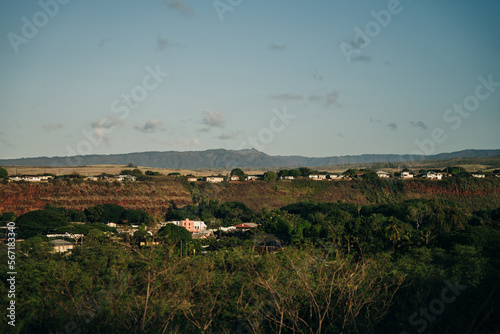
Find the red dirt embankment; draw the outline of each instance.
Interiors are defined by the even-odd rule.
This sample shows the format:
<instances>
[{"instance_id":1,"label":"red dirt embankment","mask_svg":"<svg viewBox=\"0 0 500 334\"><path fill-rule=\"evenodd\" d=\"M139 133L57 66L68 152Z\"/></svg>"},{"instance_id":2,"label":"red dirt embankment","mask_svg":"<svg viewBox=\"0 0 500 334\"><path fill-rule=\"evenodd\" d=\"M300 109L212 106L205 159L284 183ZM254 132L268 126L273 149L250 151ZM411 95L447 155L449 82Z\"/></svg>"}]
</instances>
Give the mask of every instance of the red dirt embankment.
<instances>
[{"instance_id":1,"label":"red dirt embankment","mask_svg":"<svg viewBox=\"0 0 500 334\"><path fill-rule=\"evenodd\" d=\"M190 192L180 182L171 180L159 183L149 182L123 183L90 182L70 183L66 182L46 183L14 183L0 184L0 212L12 211L17 215L39 209L43 209L46 204L76 209L84 209L99 204L109 203L118 204L130 209L140 209L158 216L162 216L172 202L179 206L192 204Z\"/></svg>"}]
</instances>

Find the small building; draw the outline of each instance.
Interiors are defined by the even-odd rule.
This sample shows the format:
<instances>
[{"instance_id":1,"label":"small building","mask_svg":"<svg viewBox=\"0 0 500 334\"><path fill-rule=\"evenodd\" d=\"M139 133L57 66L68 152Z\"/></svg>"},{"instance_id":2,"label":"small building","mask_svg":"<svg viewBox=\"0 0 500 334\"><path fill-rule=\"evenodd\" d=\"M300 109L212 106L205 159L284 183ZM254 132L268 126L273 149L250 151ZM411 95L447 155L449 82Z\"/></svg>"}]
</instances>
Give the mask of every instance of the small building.
<instances>
[{"instance_id":1,"label":"small building","mask_svg":"<svg viewBox=\"0 0 500 334\"><path fill-rule=\"evenodd\" d=\"M409 178L413 178L413 174L409 173L411 172L403 171L405 172L401 172L401 178L407 179Z\"/></svg>"},{"instance_id":2,"label":"small building","mask_svg":"<svg viewBox=\"0 0 500 334\"><path fill-rule=\"evenodd\" d=\"M327 175L321 174L310 174L309 177L310 179L319 180L325 180Z\"/></svg>"},{"instance_id":3,"label":"small building","mask_svg":"<svg viewBox=\"0 0 500 334\"><path fill-rule=\"evenodd\" d=\"M224 181L224 177L214 176L209 176L204 178L205 181L211 183L219 183Z\"/></svg>"},{"instance_id":4,"label":"small building","mask_svg":"<svg viewBox=\"0 0 500 334\"><path fill-rule=\"evenodd\" d=\"M198 178L194 177L188 177L187 180L189 182L197 182L198 180Z\"/></svg>"},{"instance_id":5,"label":"small building","mask_svg":"<svg viewBox=\"0 0 500 334\"><path fill-rule=\"evenodd\" d=\"M230 177L230 180L233 181L239 181L240 180L239 176L235 175L234 175Z\"/></svg>"},{"instance_id":6,"label":"small building","mask_svg":"<svg viewBox=\"0 0 500 334\"><path fill-rule=\"evenodd\" d=\"M441 173L437 173L433 171L429 171L423 175L425 176L423 177L430 179L436 180L440 180L444 177L443 176Z\"/></svg>"},{"instance_id":7,"label":"small building","mask_svg":"<svg viewBox=\"0 0 500 334\"><path fill-rule=\"evenodd\" d=\"M327 177L327 179L338 180L336 179L341 179L341 176L337 174L328 174Z\"/></svg>"},{"instance_id":8,"label":"small building","mask_svg":"<svg viewBox=\"0 0 500 334\"><path fill-rule=\"evenodd\" d=\"M194 233L199 233L206 230L207 228L206 224L202 221L194 221L187 219L179 221L170 221L166 223L169 223L174 224L178 226L186 228L189 232Z\"/></svg>"},{"instance_id":9,"label":"small building","mask_svg":"<svg viewBox=\"0 0 500 334\"><path fill-rule=\"evenodd\" d=\"M98 181L99 179L99 177L95 176L88 176L84 178L85 180L92 181Z\"/></svg>"},{"instance_id":10,"label":"small building","mask_svg":"<svg viewBox=\"0 0 500 334\"><path fill-rule=\"evenodd\" d=\"M483 174L472 174L472 177L479 178L485 178L485 175Z\"/></svg>"},{"instance_id":11,"label":"small building","mask_svg":"<svg viewBox=\"0 0 500 334\"><path fill-rule=\"evenodd\" d=\"M262 180L263 180L263 175L248 175L246 178L247 181Z\"/></svg>"},{"instance_id":12,"label":"small building","mask_svg":"<svg viewBox=\"0 0 500 334\"><path fill-rule=\"evenodd\" d=\"M54 239L56 240L52 240L51 243L54 244L54 252L59 253L67 252L75 247L76 246L72 243L62 239Z\"/></svg>"},{"instance_id":13,"label":"small building","mask_svg":"<svg viewBox=\"0 0 500 334\"><path fill-rule=\"evenodd\" d=\"M280 179L285 180L294 180L295 178L295 177L290 175L288 176L281 176Z\"/></svg>"},{"instance_id":14,"label":"small building","mask_svg":"<svg viewBox=\"0 0 500 334\"><path fill-rule=\"evenodd\" d=\"M252 223L243 223L235 226L236 229L245 230L247 230L258 227L259 225L260 224Z\"/></svg>"},{"instance_id":15,"label":"small building","mask_svg":"<svg viewBox=\"0 0 500 334\"><path fill-rule=\"evenodd\" d=\"M390 173L383 171L378 171L376 172L379 178L390 178Z\"/></svg>"}]
</instances>

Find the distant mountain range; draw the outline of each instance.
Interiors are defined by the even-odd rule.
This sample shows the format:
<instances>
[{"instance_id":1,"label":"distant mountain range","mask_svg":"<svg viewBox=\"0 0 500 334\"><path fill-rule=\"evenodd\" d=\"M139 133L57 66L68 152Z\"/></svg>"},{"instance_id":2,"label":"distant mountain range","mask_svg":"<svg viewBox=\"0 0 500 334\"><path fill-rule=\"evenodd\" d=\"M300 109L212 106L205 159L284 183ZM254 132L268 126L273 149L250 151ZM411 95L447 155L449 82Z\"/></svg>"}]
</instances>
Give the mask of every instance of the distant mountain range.
<instances>
[{"instance_id":1,"label":"distant mountain range","mask_svg":"<svg viewBox=\"0 0 500 334\"><path fill-rule=\"evenodd\" d=\"M500 149L492 150L468 150L425 156L386 154L370 154L326 157L282 156L271 156L254 149L236 150L214 149L213 150L180 152L176 151L158 152L144 152L123 154L101 155L91 155L67 157L46 157L11 159L0 159L0 166L74 166L110 164L115 165L124 165L131 163L142 166L176 169L225 168L230 169L238 167L256 168L285 167L309 167L332 166L343 164L359 164L381 162L423 161L438 160L445 160L461 158L473 158L500 156Z\"/></svg>"}]
</instances>

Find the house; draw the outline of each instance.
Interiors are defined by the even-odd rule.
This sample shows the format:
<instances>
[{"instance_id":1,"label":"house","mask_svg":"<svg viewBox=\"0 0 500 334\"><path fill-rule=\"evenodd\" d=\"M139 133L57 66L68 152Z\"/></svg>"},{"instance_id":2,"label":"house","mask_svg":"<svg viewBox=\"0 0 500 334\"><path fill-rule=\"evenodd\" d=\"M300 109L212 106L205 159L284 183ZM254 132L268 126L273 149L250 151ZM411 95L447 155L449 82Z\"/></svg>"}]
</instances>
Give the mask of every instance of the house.
<instances>
[{"instance_id":1,"label":"house","mask_svg":"<svg viewBox=\"0 0 500 334\"><path fill-rule=\"evenodd\" d=\"M206 230L207 226L206 225L203 221L194 221L187 219L179 221L170 221L166 223L169 223L174 224L178 226L186 228L189 232L194 233L199 233Z\"/></svg>"},{"instance_id":2,"label":"house","mask_svg":"<svg viewBox=\"0 0 500 334\"><path fill-rule=\"evenodd\" d=\"M433 171L428 171L424 176L425 178L432 179L441 180L443 176L441 173L437 173Z\"/></svg>"},{"instance_id":3,"label":"house","mask_svg":"<svg viewBox=\"0 0 500 334\"><path fill-rule=\"evenodd\" d=\"M293 180L295 179L294 176L281 176L280 179L289 180Z\"/></svg>"},{"instance_id":4,"label":"house","mask_svg":"<svg viewBox=\"0 0 500 334\"><path fill-rule=\"evenodd\" d=\"M320 174L310 174L309 177L311 179L318 180L322 180L326 179L326 175Z\"/></svg>"},{"instance_id":5,"label":"house","mask_svg":"<svg viewBox=\"0 0 500 334\"><path fill-rule=\"evenodd\" d=\"M35 175L22 175L24 176L19 176L9 177L9 181L17 181L36 182L41 182L43 177L43 180L48 180L49 177L47 176L44 177Z\"/></svg>"},{"instance_id":6,"label":"house","mask_svg":"<svg viewBox=\"0 0 500 334\"><path fill-rule=\"evenodd\" d=\"M378 171L376 172L379 178L389 178L390 176L391 175L387 172L383 171Z\"/></svg>"},{"instance_id":7,"label":"house","mask_svg":"<svg viewBox=\"0 0 500 334\"><path fill-rule=\"evenodd\" d=\"M244 230L248 230L259 226L259 224L253 223L243 223L235 226L236 229Z\"/></svg>"},{"instance_id":8,"label":"house","mask_svg":"<svg viewBox=\"0 0 500 334\"><path fill-rule=\"evenodd\" d=\"M233 181L239 181L240 180L239 176L235 175L234 175L230 177L230 180Z\"/></svg>"},{"instance_id":9,"label":"house","mask_svg":"<svg viewBox=\"0 0 500 334\"><path fill-rule=\"evenodd\" d=\"M117 224L113 222L109 222L108 224L107 222L107 226L112 227L117 227Z\"/></svg>"},{"instance_id":10,"label":"house","mask_svg":"<svg viewBox=\"0 0 500 334\"><path fill-rule=\"evenodd\" d=\"M98 181L99 179L99 177L95 176L88 176L84 178L85 180L94 181Z\"/></svg>"},{"instance_id":11,"label":"house","mask_svg":"<svg viewBox=\"0 0 500 334\"><path fill-rule=\"evenodd\" d=\"M405 179L409 178L413 178L413 174L409 173L411 172L403 171L405 172L401 172L401 178L405 178Z\"/></svg>"},{"instance_id":12,"label":"house","mask_svg":"<svg viewBox=\"0 0 500 334\"><path fill-rule=\"evenodd\" d=\"M259 180L263 180L263 176L261 175L248 175L246 178L247 181Z\"/></svg>"},{"instance_id":13,"label":"house","mask_svg":"<svg viewBox=\"0 0 500 334\"><path fill-rule=\"evenodd\" d=\"M204 178L205 181L211 183L219 183L224 181L224 177L214 176L209 176Z\"/></svg>"},{"instance_id":14,"label":"house","mask_svg":"<svg viewBox=\"0 0 500 334\"><path fill-rule=\"evenodd\" d=\"M54 252L58 253L62 253L70 250L74 248L75 246L74 244L65 240L61 239L56 239L51 241L51 242L54 246Z\"/></svg>"},{"instance_id":15,"label":"house","mask_svg":"<svg viewBox=\"0 0 500 334\"><path fill-rule=\"evenodd\" d=\"M340 179L341 177L340 175L336 174L328 174L327 177L329 179L333 179L331 180L336 179Z\"/></svg>"},{"instance_id":16,"label":"house","mask_svg":"<svg viewBox=\"0 0 500 334\"><path fill-rule=\"evenodd\" d=\"M485 175L483 174L472 174L472 177L479 178L485 178Z\"/></svg>"},{"instance_id":17,"label":"house","mask_svg":"<svg viewBox=\"0 0 500 334\"><path fill-rule=\"evenodd\" d=\"M197 182L198 180L198 178L194 177L188 177L187 180L189 182Z\"/></svg>"}]
</instances>

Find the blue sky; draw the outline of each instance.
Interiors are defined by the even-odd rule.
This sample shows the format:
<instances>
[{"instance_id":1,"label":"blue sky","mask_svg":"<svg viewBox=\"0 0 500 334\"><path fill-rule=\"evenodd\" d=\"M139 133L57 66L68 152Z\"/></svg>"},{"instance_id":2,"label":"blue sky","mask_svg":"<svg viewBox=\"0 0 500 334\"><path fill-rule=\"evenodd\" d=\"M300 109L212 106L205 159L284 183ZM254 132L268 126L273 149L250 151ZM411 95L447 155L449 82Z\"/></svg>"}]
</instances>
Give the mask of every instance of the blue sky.
<instances>
[{"instance_id":1,"label":"blue sky","mask_svg":"<svg viewBox=\"0 0 500 334\"><path fill-rule=\"evenodd\" d=\"M430 154L473 148L486 149L500 148L500 39L500 2L491 0L481 1L395 1L258 1L236 0L197 1L193 0L123 0L95 1L44 0L0 2L0 158L105 154L152 151L255 148L272 155L332 156L369 153Z\"/></svg>"}]
</instances>

